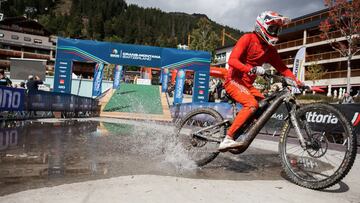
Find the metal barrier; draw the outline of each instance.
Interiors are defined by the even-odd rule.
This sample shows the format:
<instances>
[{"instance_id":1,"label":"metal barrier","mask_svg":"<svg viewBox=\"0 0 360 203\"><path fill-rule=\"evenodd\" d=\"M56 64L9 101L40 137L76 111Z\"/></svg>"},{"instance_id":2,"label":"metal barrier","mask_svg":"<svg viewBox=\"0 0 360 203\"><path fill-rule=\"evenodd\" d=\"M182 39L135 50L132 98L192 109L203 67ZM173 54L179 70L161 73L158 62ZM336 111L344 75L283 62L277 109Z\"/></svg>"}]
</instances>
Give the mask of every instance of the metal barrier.
<instances>
[{"instance_id":1,"label":"metal barrier","mask_svg":"<svg viewBox=\"0 0 360 203\"><path fill-rule=\"evenodd\" d=\"M69 94L51 92L41 91L37 91L25 93L26 89L21 89L6 87L0 87L0 111L2 114L7 113L1 117L16 119L17 118L24 119L31 117L31 112L48 112L41 115L47 115L47 117L54 112L61 112L64 117L74 117L82 115L98 115L100 112L100 107L97 99L95 99Z\"/></svg>"}]
</instances>

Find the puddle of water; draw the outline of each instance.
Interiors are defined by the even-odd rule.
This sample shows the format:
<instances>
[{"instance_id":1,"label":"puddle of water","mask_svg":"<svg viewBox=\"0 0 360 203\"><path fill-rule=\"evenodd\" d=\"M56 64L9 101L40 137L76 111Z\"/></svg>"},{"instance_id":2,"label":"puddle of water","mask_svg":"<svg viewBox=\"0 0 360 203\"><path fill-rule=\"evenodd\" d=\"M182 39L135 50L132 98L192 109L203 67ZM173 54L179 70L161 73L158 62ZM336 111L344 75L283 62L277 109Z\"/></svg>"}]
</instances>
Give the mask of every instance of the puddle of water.
<instances>
[{"instance_id":1,"label":"puddle of water","mask_svg":"<svg viewBox=\"0 0 360 203\"><path fill-rule=\"evenodd\" d=\"M201 169L197 168L193 162L189 160L181 146L172 139L174 130L172 126L146 122L123 121L119 123L108 123L92 121L85 121L67 120L60 122L34 122L30 121L2 123L0 133L0 195L3 195L29 189L95 179L127 175L148 174L179 176L193 178L232 179L275 179L280 178L280 165L277 159L277 154L260 150L250 150L241 156L235 156L223 155L207 166Z\"/></svg>"}]
</instances>

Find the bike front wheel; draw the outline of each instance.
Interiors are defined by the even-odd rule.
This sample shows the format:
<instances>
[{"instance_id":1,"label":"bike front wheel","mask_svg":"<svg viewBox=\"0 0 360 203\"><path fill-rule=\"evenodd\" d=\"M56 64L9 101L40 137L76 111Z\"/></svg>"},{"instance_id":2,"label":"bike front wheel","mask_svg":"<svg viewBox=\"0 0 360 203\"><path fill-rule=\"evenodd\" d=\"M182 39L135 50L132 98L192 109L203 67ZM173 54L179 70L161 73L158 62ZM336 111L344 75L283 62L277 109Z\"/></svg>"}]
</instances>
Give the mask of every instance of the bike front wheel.
<instances>
[{"instance_id":1,"label":"bike front wheel","mask_svg":"<svg viewBox=\"0 0 360 203\"><path fill-rule=\"evenodd\" d=\"M279 146L280 157L285 174L289 180L299 185L307 188L319 190L329 187L337 183L347 175L353 164L356 156L357 148L357 140L351 124L343 114L336 107L326 104L318 103L304 106L296 112L296 118L299 124L301 134L305 137L306 146L301 146L294 128L289 120L284 125L280 139Z\"/></svg>"},{"instance_id":2,"label":"bike front wheel","mask_svg":"<svg viewBox=\"0 0 360 203\"><path fill-rule=\"evenodd\" d=\"M178 123L176 131L176 136L181 144L189 159L195 162L196 166L203 166L214 160L219 153L218 148L220 142L225 136L225 125L219 123L223 122L223 117L216 111L212 109L208 108L201 108L190 112Z\"/></svg>"}]
</instances>

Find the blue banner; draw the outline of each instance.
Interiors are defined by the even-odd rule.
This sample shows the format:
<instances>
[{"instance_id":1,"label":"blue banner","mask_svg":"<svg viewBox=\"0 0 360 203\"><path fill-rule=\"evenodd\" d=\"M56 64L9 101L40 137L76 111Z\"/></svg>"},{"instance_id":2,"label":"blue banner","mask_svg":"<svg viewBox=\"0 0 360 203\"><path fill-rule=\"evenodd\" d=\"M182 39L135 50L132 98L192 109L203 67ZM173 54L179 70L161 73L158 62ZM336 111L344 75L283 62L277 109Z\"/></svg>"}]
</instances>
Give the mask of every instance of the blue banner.
<instances>
[{"instance_id":1,"label":"blue banner","mask_svg":"<svg viewBox=\"0 0 360 203\"><path fill-rule=\"evenodd\" d=\"M103 63L97 63L95 67L93 83L93 87L92 96L100 96L102 92L102 81L104 65Z\"/></svg>"},{"instance_id":2,"label":"blue banner","mask_svg":"<svg viewBox=\"0 0 360 203\"><path fill-rule=\"evenodd\" d=\"M174 104L181 104L183 99L183 92L185 80L185 71L183 69L179 69L177 74L176 81L174 97Z\"/></svg>"},{"instance_id":3,"label":"blue banner","mask_svg":"<svg viewBox=\"0 0 360 203\"><path fill-rule=\"evenodd\" d=\"M123 66L119 65L116 65L115 67L114 74L113 89L118 89L119 87L122 74L122 72Z\"/></svg>"},{"instance_id":4,"label":"blue banner","mask_svg":"<svg viewBox=\"0 0 360 203\"><path fill-rule=\"evenodd\" d=\"M55 69L54 88L54 92L71 93L71 83L72 61L89 62L107 64L119 64L139 66L150 67L158 67L172 69L182 69L206 72L209 72L211 55L207 52L201 51L197 51L183 50L168 48L134 45L87 40L67 39L59 37L57 43Z\"/></svg>"},{"instance_id":5,"label":"blue banner","mask_svg":"<svg viewBox=\"0 0 360 203\"><path fill-rule=\"evenodd\" d=\"M54 78L54 90L55 92L66 93L71 93L72 67L72 62L68 60L59 59L57 58L56 60L55 67L57 67Z\"/></svg>"},{"instance_id":6,"label":"blue banner","mask_svg":"<svg viewBox=\"0 0 360 203\"><path fill-rule=\"evenodd\" d=\"M166 92L168 87L169 75L169 69L165 68L163 70L162 68L161 77L162 81L161 79L162 86L162 92Z\"/></svg>"},{"instance_id":7,"label":"blue banner","mask_svg":"<svg viewBox=\"0 0 360 203\"><path fill-rule=\"evenodd\" d=\"M25 90L16 88L4 87L0 86L0 111L21 111L23 110L24 104Z\"/></svg>"},{"instance_id":8,"label":"blue banner","mask_svg":"<svg viewBox=\"0 0 360 203\"><path fill-rule=\"evenodd\" d=\"M208 102L209 90L208 86L209 82L209 72L205 71L197 71L196 73L195 71L194 83L193 98L193 102Z\"/></svg>"}]
</instances>

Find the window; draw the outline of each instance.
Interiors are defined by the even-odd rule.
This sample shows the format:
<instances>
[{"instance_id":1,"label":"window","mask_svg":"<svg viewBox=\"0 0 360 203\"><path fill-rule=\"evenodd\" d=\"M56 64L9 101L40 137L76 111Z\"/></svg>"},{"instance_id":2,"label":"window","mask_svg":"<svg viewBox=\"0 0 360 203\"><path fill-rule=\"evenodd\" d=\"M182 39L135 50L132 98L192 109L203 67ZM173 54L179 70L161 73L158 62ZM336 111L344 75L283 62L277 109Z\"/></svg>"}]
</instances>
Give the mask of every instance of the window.
<instances>
[{"instance_id":1,"label":"window","mask_svg":"<svg viewBox=\"0 0 360 203\"><path fill-rule=\"evenodd\" d=\"M13 35L12 34L11 39L18 40L19 38L19 36L17 35Z\"/></svg>"},{"instance_id":2,"label":"window","mask_svg":"<svg viewBox=\"0 0 360 203\"><path fill-rule=\"evenodd\" d=\"M41 44L42 44L42 40L38 39L34 39L34 43Z\"/></svg>"},{"instance_id":3,"label":"window","mask_svg":"<svg viewBox=\"0 0 360 203\"><path fill-rule=\"evenodd\" d=\"M0 33L0 38L3 38L5 36L4 33Z\"/></svg>"},{"instance_id":4,"label":"window","mask_svg":"<svg viewBox=\"0 0 360 203\"><path fill-rule=\"evenodd\" d=\"M24 41L26 41L30 42L31 40L31 38L29 37L24 37Z\"/></svg>"}]
</instances>

